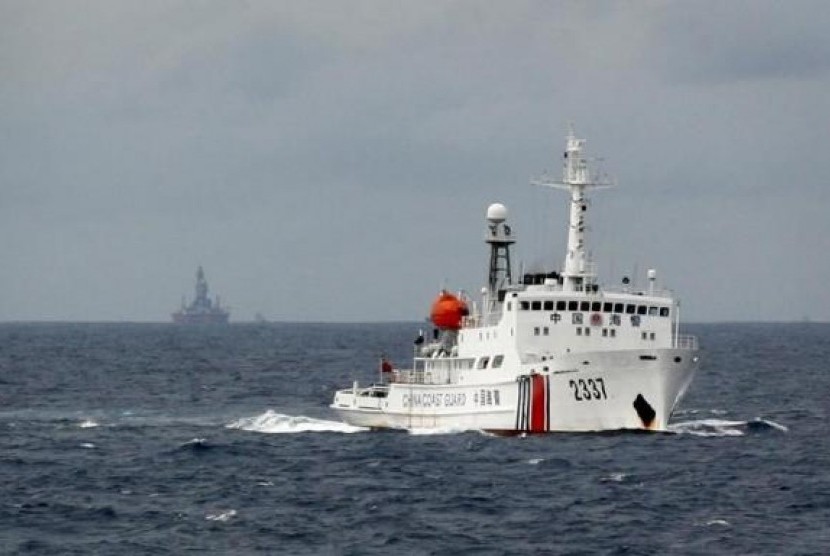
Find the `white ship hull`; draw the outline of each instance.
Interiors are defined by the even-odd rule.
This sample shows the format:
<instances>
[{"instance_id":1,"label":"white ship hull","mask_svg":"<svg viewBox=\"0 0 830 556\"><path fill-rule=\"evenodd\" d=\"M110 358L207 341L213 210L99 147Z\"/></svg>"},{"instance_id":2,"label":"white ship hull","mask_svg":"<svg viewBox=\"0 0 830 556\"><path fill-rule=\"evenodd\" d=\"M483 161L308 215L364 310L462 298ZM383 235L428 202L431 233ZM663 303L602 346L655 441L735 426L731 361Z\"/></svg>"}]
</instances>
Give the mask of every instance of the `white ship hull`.
<instances>
[{"instance_id":1,"label":"white ship hull","mask_svg":"<svg viewBox=\"0 0 830 556\"><path fill-rule=\"evenodd\" d=\"M510 248L517 241L512 227L506 223L508 209L499 203L489 205L484 239L490 251L487 285L481 289L480 305L462 291L456 296L443 289L431 307L434 340L428 344L422 332L418 335L411 370L396 370L386 358L381 359L382 384L361 388L355 382L352 388L338 391L330 407L348 424L372 428L482 430L506 434L633 429L659 431L666 430L671 413L689 385L698 366L697 338L680 334L680 304L672 292L658 285L656 269L647 270L647 288L638 288L627 275L621 279L622 288L602 287L586 244L588 203L586 192L612 184L591 171L583 155L584 141L568 134L561 181L539 180L535 184L567 190L569 197L568 243L562 272L526 272L518 283L512 279Z\"/></svg>"},{"instance_id":2,"label":"white ship hull","mask_svg":"<svg viewBox=\"0 0 830 556\"><path fill-rule=\"evenodd\" d=\"M338 391L332 407L347 424L371 428L483 430L506 434L527 432L536 433L559 431L592 431L626 429L665 430L672 410L692 380L698 361L694 351L682 349L612 351L575 354L550 364L547 372L518 374L511 378L473 384L423 384L391 383L383 387L355 388Z\"/></svg>"}]
</instances>

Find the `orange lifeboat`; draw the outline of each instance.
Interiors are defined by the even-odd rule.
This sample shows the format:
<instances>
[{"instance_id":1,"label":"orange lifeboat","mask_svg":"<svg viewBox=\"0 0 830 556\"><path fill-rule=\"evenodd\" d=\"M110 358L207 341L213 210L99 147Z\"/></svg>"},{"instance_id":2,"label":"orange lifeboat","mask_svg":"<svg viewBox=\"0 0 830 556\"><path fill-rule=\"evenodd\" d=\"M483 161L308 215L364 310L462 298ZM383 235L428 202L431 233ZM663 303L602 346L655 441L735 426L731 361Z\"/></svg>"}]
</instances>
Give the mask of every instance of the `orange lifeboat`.
<instances>
[{"instance_id":1,"label":"orange lifeboat","mask_svg":"<svg viewBox=\"0 0 830 556\"><path fill-rule=\"evenodd\" d=\"M461 299L444 290L440 294L437 299L433 302L430 315L431 320L436 327L443 329L447 329L456 330L460 329L463 317L468 315L468 309L466 303Z\"/></svg>"}]
</instances>

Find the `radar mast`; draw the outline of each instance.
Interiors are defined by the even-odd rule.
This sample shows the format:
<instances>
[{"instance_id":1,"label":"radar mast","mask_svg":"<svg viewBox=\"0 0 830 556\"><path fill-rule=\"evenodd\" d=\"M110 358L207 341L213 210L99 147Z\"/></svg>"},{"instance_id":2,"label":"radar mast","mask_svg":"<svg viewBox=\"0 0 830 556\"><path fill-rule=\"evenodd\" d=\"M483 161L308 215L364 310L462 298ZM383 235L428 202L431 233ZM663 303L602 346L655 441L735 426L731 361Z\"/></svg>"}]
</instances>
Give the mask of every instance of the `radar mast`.
<instances>
[{"instance_id":1,"label":"radar mast","mask_svg":"<svg viewBox=\"0 0 830 556\"><path fill-rule=\"evenodd\" d=\"M490 253L487 296L488 302L488 312L492 312L498 308L505 287L512 284L512 277L509 246L516 241L511 229L505 222L507 217L507 209L503 204L495 203L488 206L487 213L488 228L485 239L490 246Z\"/></svg>"},{"instance_id":2,"label":"radar mast","mask_svg":"<svg viewBox=\"0 0 830 556\"><path fill-rule=\"evenodd\" d=\"M567 251L563 268L563 291L586 291L593 286L596 280L595 266L589 259L586 248L585 235L588 208L589 204L585 194L588 189L606 188L612 185L610 180L591 172L588 159L582 157L586 141L575 137L573 126L570 126L564 158L562 181L552 181L544 177L538 180L533 180L531 184L566 190L570 192L571 201L570 206Z\"/></svg>"}]
</instances>

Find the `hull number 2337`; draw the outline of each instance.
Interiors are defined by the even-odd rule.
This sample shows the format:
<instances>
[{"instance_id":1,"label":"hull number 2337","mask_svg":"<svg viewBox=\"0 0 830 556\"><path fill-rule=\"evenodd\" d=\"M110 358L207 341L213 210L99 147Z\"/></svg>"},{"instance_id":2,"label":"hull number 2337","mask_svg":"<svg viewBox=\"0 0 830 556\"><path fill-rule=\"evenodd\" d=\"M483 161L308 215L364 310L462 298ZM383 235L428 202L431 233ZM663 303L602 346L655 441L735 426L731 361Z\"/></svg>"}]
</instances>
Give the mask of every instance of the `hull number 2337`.
<instances>
[{"instance_id":1,"label":"hull number 2337","mask_svg":"<svg viewBox=\"0 0 830 556\"><path fill-rule=\"evenodd\" d=\"M579 379L575 380L573 379L569 380L569 385L573 392L575 401L587 401L607 399L607 395L604 383L604 378L598 378Z\"/></svg>"}]
</instances>

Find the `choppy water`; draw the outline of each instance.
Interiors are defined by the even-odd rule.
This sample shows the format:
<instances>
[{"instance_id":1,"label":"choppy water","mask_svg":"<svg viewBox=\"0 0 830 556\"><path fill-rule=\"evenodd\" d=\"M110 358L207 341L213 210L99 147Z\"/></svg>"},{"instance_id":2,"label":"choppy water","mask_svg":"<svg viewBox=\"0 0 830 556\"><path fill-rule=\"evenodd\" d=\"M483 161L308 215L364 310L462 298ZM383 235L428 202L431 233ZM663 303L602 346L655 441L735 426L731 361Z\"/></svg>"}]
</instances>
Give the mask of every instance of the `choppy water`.
<instances>
[{"instance_id":1,"label":"choppy water","mask_svg":"<svg viewBox=\"0 0 830 556\"><path fill-rule=\"evenodd\" d=\"M610 433L497 438L474 432L431 434L365 431L335 422L327 407L335 388L372 378L378 355L383 351L399 362L407 360L417 324L370 325L276 324L190 329L169 325L85 324L0 324L0 551L4 554L180 554L188 552L230 554L824 554L830 551L830 324L734 324L690 326L705 349L703 367L666 434Z\"/></svg>"}]
</instances>

